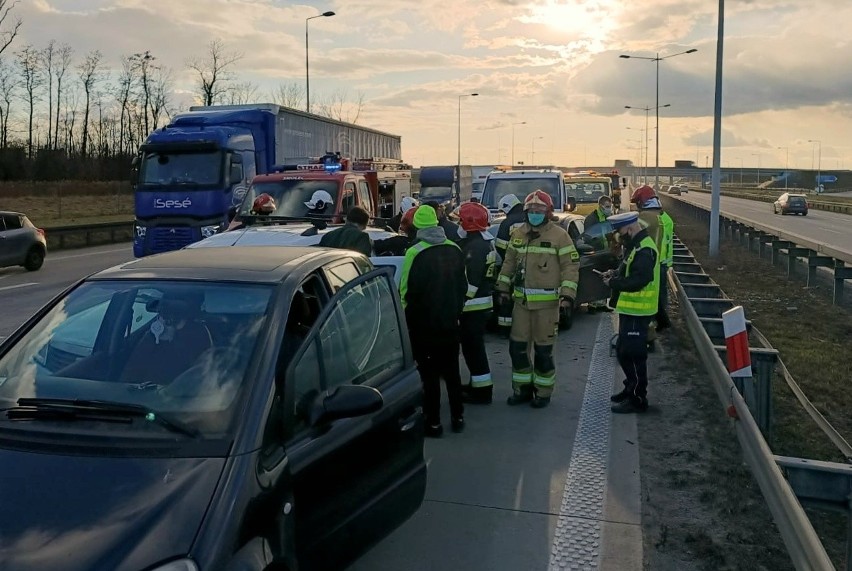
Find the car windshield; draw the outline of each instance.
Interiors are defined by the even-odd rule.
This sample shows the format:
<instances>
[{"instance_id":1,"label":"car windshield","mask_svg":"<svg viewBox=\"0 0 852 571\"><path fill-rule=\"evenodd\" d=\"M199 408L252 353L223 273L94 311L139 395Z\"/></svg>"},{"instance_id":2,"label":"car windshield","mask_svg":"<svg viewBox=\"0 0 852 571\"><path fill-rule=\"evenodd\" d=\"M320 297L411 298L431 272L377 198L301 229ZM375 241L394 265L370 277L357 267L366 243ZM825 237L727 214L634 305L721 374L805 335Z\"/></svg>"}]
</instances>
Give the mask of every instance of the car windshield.
<instances>
[{"instance_id":1,"label":"car windshield","mask_svg":"<svg viewBox=\"0 0 852 571\"><path fill-rule=\"evenodd\" d=\"M602 182L565 182L567 196L575 198L577 203L597 203L602 196L610 196L609 188L609 184Z\"/></svg>"},{"instance_id":2,"label":"car windshield","mask_svg":"<svg viewBox=\"0 0 852 571\"><path fill-rule=\"evenodd\" d=\"M791 205L802 205L806 202L805 201L804 197L796 196L790 196L788 200Z\"/></svg>"},{"instance_id":3,"label":"car windshield","mask_svg":"<svg viewBox=\"0 0 852 571\"><path fill-rule=\"evenodd\" d=\"M543 190L549 194L556 208L562 207L560 200L558 179L554 177L542 177L538 178L530 177L508 177L504 178L487 178L482 198L482 204L489 208L498 209L500 199L509 194L514 194L522 203L526 196L536 190Z\"/></svg>"},{"instance_id":4,"label":"car windshield","mask_svg":"<svg viewBox=\"0 0 852 571\"><path fill-rule=\"evenodd\" d=\"M420 192L420 197L421 201L425 202L431 199L446 199L452 196L452 188L445 186L435 186L433 187L421 187Z\"/></svg>"},{"instance_id":5,"label":"car windshield","mask_svg":"<svg viewBox=\"0 0 852 571\"><path fill-rule=\"evenodd\" d=\"M0 408L11 408L22 398L74 399L104 401L145 407L171 416L209 438L222 438L230 429L239 398L248 383L245 377L265 320L272 287L246 284L120 280L82 283L57 304L0 359Z\"/></svg>"},{"instance_id":6,"label":"car windshield","mask_svg":"<svg viewBox=\"0 0 852 571\"><path fill-rule=\"evenodd\" d=\"M142 159L139 177L139 184L145 186L169 186L178 185L190 187L211 186L220 185L223 175L225 162L223 153L219 151L196 152L147 152Z\"/></svg>"},{"instance_id":7,"label":"car windshield","mask_svg":"<svg viewBox=\"0 0 852 571\"><path fill-rule=\"evenodd\" d=\"M239 215L253 215L252 209L255 198L263 193L269 194L275 200L276 210L270 214L274 216L301 218L316 214L333 215L339 191L337 181L331 180L305 180L300 175L282 180L258 182L251 185L241 205ZM318 191L325 191L332 197L332 204L326 206L322 211L309 208L305 203L310 201L313 194Z\"/></svg>"},{"instance_id":8,"label":"car windshield","mask_svg":"<svg viewBox=\"0 0 852 571\"><path fill-rule=\"evenodd\" d=\"M589 246L593 247L595 251L604 251L609 249L611 240L615 239L610 236L614 232L610 221L599 222L597 221L591 225L584 227L579 241Z\"/></svg>"}]
</instances>

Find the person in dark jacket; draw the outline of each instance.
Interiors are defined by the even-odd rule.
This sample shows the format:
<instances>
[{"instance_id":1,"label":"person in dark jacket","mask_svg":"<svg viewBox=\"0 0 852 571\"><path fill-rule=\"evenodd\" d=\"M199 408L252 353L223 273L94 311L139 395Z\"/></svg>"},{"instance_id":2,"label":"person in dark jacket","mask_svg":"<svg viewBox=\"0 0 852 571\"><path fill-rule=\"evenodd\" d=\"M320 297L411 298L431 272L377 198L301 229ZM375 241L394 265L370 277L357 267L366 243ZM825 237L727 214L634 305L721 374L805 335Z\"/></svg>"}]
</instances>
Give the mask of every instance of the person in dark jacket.
<instances>
[{"instance_id":1,"label":"person in dark jacket","mask_svg":"<svg viewBox=\"0 0 852 571\"><path fill-rule=\"evenodd\" d=\"M523 225L526 220L526 214L523 208L523 204L515 194L507 194L500 199L498 204L499 210L503 212L506 217L500 224L495 242L500 265L505 260L511 234L514 229ZM504 337L508 337L512 326L512 315L514 302L511 298L500 303L497 309L497 323L501 333Z\"/></svg>"},{"instance_id":2,"label":"person in dark jacket","mask_svg":"<svg viewBox=\"0 0 852 571\"><path fill-rule=\"evenodd\" d=\"M399 226L399 234L385 239L374 240L373 247L376 256L404 256L408 248L414 243L416 236L416 231L413 225L413 218L417 208L412 208L403 216Z\"/></svg>"},{"instance_id":3,"label":"person in dark jacket","mask_svg":"<svg viewBox=\"0 0 852 571\"><path fill-rule=\"evenodd\" d=\"M468 288L463 254L458 246L447 239L443 229L438 224L436 212L432 207L424 205L418 208L414 216L414 225L417 230L417 241L406 252L400 278L400 295L404 309L412 348L424 388L424 413L426 424L425 434L430 437L440 437L443 432L440 416L440 402L441 398L440 377L444 378L447 387L453 432L461 432L464 428L462 392L459 363L460 326L459 322L465 302Z\"/></svg>"},{"instance_id":4,"label":"person in dark jacket","mask_svg":"<svg viewBox=\"0 0 852 571\"><path fill-rule=\"evenodd\" d=\"M438 220L438 224L443 230L448 240L456 243L460 241L461 237L459 233L459 226L447 218L445 206L435 201L430 201L423 204L431 207L435 210Z\"/></svg>"},{"instance_id":5,"label":"person in dark jacket","mask_svg":"<svg viewBox=\"0 0 852 571\"><path fill-rule=\"evenodd\" d=\"M625 246L623 262L615 272L609 271L604 274L603 280L612 290L615 310L619 317L619 329L616 350L618 361L625 374L624 389L610 398L614 404L611 409L615 413L643 412L648 409L647 390L647 338L649 324L657 313L660 282L659 254L655 242L640 224L638 212L625 212L608 218Z\"/></svg>"},{"instance_id":6,"label":"person in dark jacket","mask_svg":"<svg viewBox=\"0 0 852 571\"><path fill-rule=\"evenodd\" d=\"M584 221L584 228L589 228L597 224L605 223L607 221L607 217L613 215L613 203L611 198L607 196L603 196L599 198L597 208L587 216Z\"/></svg>"},{"instance_id":7,"label":"person in dark jacket","mask_svg":"<svg viewBox=\"0 0 852 571\"><path fill-rule=\"evenodd\" d=\"M396 215L393 216L388 223L388 225L393 231L398 232L400 231L401 220L408 211L412 209L416 209L419 205L417 201L410 197L407 196L402 198L399 210Z\"/></svg>"},{"instance_id":8,"label":"person in dark jacket","mask_svg":"<svg viewBox=\"0 0 852 571\"><path fill-rule=\"evenodd\" d=\"M492 402L493 383L485 345L485 330L492 311L497 256L493 236L488 232L489 214L487 208L477 203L463 203L459 210L462 238L459 244L465 257L467 280L467 297L461 318L461 347L466 364L471 376L470 381L463 389L464 401L473 404L488 404Z\"/></svg>"},{"instance_id":9,"label":"person in dark jacket","mask_svg":"<svg viewBox=\"0 0 852 571\"><path fill-rule=\"evenodd\" d=\"M354 206L348 211L345 225L323 235L318 246L352 250L357 251L369 257L372 252L372 245L369 236L366 231L370 216L366 210L359 206Z\"/></svg>"}]
</instances>

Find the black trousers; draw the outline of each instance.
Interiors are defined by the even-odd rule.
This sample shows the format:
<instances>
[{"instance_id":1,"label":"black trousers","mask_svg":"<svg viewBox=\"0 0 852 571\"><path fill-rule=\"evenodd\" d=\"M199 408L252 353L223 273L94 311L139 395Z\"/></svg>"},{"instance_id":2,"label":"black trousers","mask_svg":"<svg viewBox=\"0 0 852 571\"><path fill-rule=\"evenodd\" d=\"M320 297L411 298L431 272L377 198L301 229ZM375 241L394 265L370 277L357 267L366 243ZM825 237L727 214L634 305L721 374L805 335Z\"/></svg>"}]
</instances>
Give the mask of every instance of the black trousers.
<instances>
[{"instance_id":1,"label":"black trousers","mask_svg":"<svg viewBox=\"0 0 852 571\"><path fill-rule=\"evenodd\" d=\"M631 393L631 399L638 402L645 402L647 398L647 387L648 383L647 370L647 337L649 325L653 318L652 316L645 316L641 317L619 314L619 333L616 348L617 359L626 377L624 382L625 386Z\"/></svg>"},{"instance_id":2,"label":"black trousers","mask_svg":"<svg viewBox=\"0 0 852 571\"><path fill-rule=\"evenodd\" d=\"M464 312L460 318L461 336L461 350L471 375L471 385L475 388L486 388L492 386L489 362L485 346L485 336L486 326L491 314L491 310L481 310L477 311Z\"/></svg>"},{"instance_id":3,"label":"black trousers","mask_svg":"<svg viewBox=\"0 0 852 571\"><path fill-rule=\"evenodd\" d=\"M443 377L446 384L450 410L452 418L462 418L464 410L462 399L461 381L459 363L459 342L458 334L429 337L411 336L412 351L417 364L424 390L424 416L427 424L434 426L441 423L440 414L441 388L440 379Z\"/></svg>"}]
</instances>

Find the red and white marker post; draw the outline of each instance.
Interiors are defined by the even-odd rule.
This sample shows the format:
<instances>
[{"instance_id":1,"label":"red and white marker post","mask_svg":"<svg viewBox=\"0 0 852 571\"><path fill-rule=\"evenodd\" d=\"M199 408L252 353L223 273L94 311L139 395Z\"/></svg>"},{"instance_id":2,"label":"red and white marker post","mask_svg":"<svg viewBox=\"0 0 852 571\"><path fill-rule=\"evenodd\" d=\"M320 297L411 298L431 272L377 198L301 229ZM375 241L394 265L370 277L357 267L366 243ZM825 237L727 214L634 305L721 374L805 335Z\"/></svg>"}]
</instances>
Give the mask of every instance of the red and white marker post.
<instances>
[{"instance_id":1,"label":"red and white marker post","mask_svg":"<svg viewBox=\"0 0 852 571\"><path fill-rule=\"evenodd\" d=\"M727 351L728 369L732 378L745 378L752 377L752 371L748 335L746 327L746 320L742 306L736 306L722 314L723 326Z\"/></svg>"}]
</instances>

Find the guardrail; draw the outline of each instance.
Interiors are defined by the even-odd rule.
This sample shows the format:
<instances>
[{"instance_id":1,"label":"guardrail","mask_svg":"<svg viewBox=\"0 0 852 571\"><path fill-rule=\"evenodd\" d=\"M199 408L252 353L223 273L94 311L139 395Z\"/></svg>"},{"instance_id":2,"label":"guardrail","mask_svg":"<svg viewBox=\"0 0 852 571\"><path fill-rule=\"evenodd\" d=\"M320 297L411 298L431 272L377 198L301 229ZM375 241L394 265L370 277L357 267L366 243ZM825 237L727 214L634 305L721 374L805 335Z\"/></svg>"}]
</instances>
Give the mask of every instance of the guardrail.
<instances>
[{"instance_id":1,"label":"guardrail","mask_svg":"<svg viewBox=\"0 0 852 571\"><path fill-rule=\"evenodd\" d=\"M752 378L741 379L735 384L720 356L725 347L716 345L711 337L711 331L718 338L718 318L723 311L733 306L733 301L725 297L721 289L701 267L686 247L676 238L674 271L669 274L669 283L676 292L687 327L721 401L734 421L735 430L746 462L758 484L795 567L801 570L831 570L835 568L797 497L816 502L820 500L844 508L852 518L849 491L842 495L852 484L852 466L774 456L749 406L759 409L764 405L765 395L761 396L757 380ZM852 529L850 529L848 550L852 553ZM754 356L761 349L750 349ZM785 479L785 471L794 484ZM689 288L698 283L700 288Z\"/></svg>"},{"instance_id":2,"label":"guardrail","mask_svg":"<svg viewBox=\"0 0 852 571\"><path fill-rule=\"evenodd\" d=\"M84 225L52 226L43 226L48 244L48 250L58 250L73 247L86 247L96 245L132 241L134 229L132 221L99 223Z\"/></svg>"},{"instance_id":3,"label":"guardrail","mask_svg":"<svg viewBox=\"0 0 852 571\"><path fill-rule=\"evenodd\" d=\"M819 210L848 214L852 214L852 204L844 202L832 202L824 200L813 200L810 195L808 201L809 208ZM768 203L773 203L777 199L776 195L761 194L757 192L729 190L723 189L719 192L725 196L729 196L733 198L739 198ZM689 192L698 192L710 194L711 190L705 189L698 187L689 187ZM820 198L827 195L821 194ZM777 192L774 188L772 192Z\"/></svg>"},{"instance_id":4,"label":"guardrail","mask_svg":"<svg viewBox=\"0 0 852 571\"><path fill-rule=\"evenodd\" d=\"M758 254L762 257L766 248L771 248L772 264L776 263L779 253L787 255L788 267L788 278L792 276L793 270L798 259L806 260L808 267L807 285L811 286L816 281L818 268L822 267L833 271L833 304L838 305L842 304L845 279L852 279L852 263L852 252L821 243L800 235L763 224L745 217L720 213L720 232L724 235L736 238L751 250L752 243L756 240L759 246ZM680 204L691 208L690 212L695 217L709 222L710 214L709 207L689 202L677 196L661 195L665 201L669 199L676 200Z\"/></svg>"}]
</instances>

